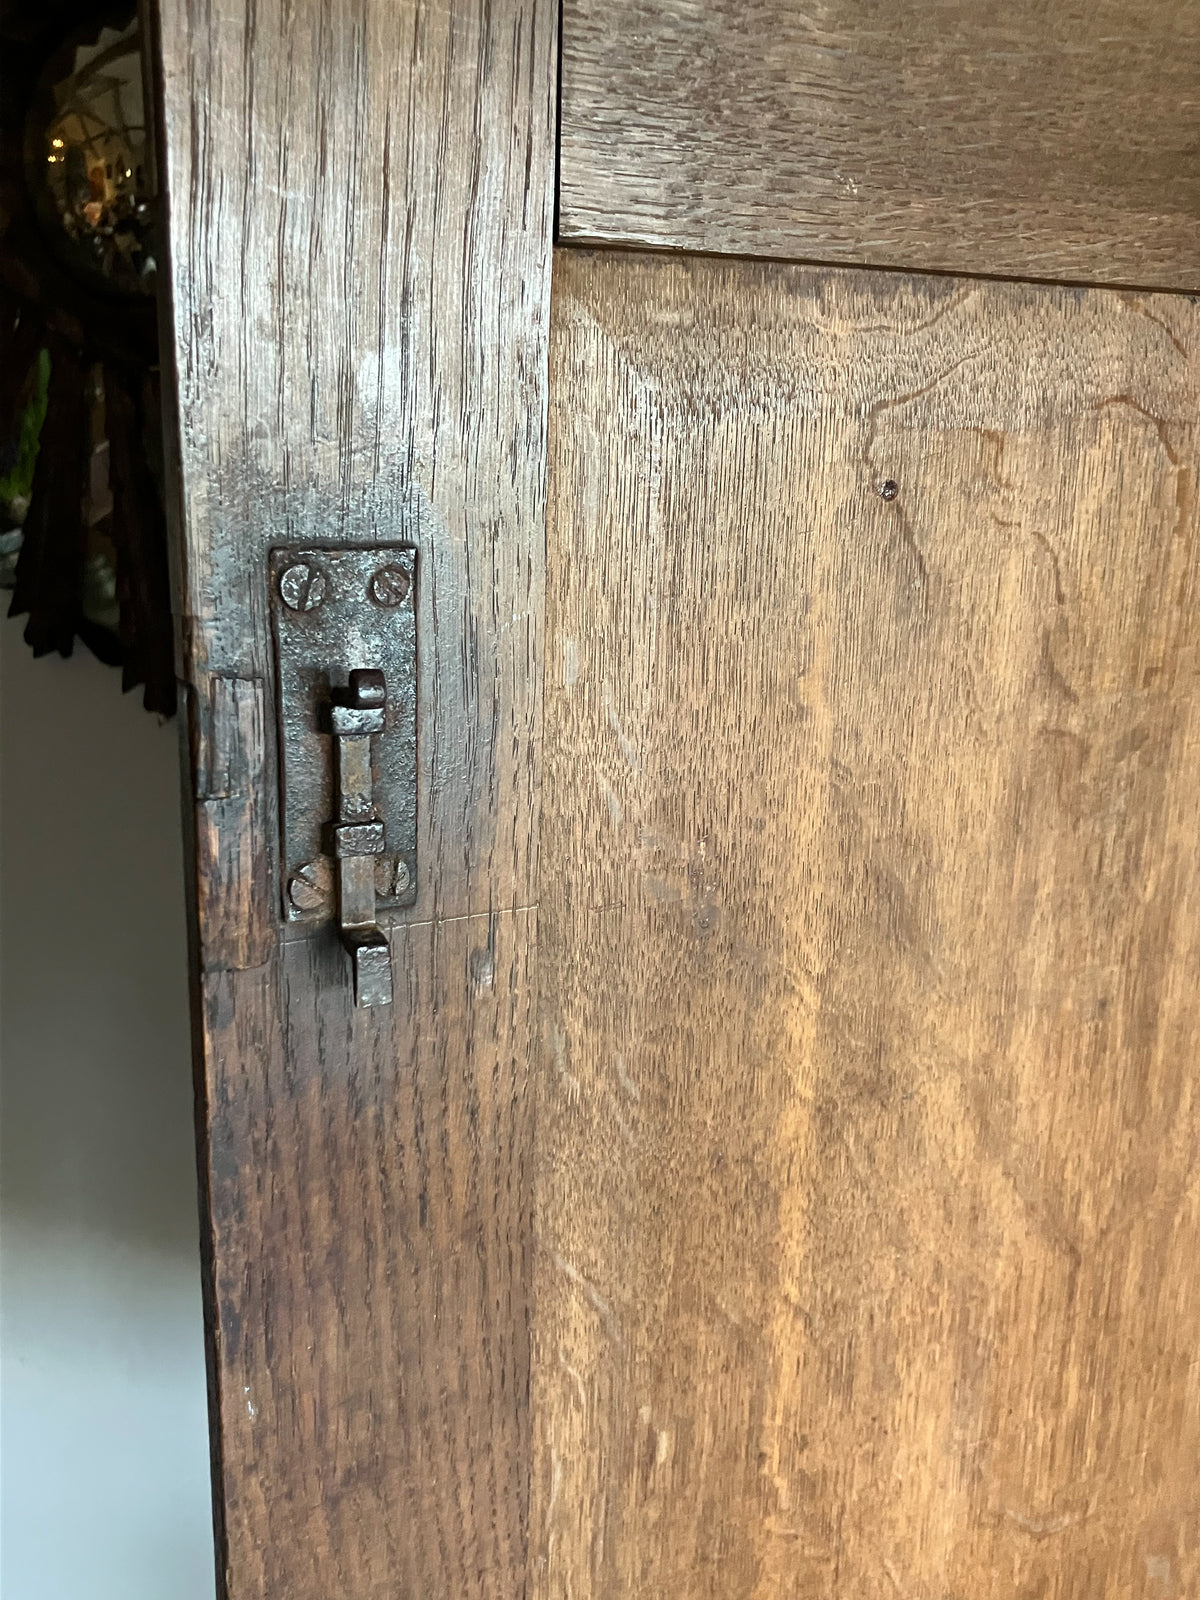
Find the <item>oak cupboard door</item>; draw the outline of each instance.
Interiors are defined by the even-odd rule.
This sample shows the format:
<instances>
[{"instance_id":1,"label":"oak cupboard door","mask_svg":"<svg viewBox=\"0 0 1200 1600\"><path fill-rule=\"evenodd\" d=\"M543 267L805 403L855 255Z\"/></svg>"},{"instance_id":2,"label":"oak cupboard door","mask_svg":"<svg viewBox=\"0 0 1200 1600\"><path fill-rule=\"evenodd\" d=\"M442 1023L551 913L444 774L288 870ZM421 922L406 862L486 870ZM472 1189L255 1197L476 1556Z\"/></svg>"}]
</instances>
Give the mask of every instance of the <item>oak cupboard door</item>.
<instances>
[{"instance_id":1,"label":"oak cupboard door","mask_svg":"<svg viewBox=\"0 0 1200 1600\"><path fill-rule=\"evenodd\" d=\"M164 314L180 668L186 696L198 1101L219 1572L225 1600L1160 1600L1200 1593L1197 1137L1197 317L1194 289L1194 4L1077 17L1064 6L751 7L526 0L162 0L150 10L167 212ZM337 551L338 571L377 547L404 550L415 639L415 889L382 911L393 1002L359 1008L338 934L291 897L292 734L334 774L332 721L288 722L278 661L283 551ZM298 893L330 906L328 844Z\"/></svg>"}]
</instances>

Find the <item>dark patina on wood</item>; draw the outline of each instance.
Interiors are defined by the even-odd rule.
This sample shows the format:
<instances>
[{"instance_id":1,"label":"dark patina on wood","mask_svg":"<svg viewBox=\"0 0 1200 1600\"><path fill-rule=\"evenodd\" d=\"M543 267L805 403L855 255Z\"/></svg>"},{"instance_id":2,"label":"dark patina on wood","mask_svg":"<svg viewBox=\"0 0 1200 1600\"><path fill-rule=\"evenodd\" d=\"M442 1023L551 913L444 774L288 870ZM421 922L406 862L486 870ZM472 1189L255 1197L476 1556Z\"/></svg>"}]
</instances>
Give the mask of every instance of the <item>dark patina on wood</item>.
<instances>
[{"instance_id":1,"label":"dark patina on wood","mask_svg":"<svg viewBox=\"0 0 1200 1600\"><path fill-rule=\"evenodd\" d=\"M270 0L248 8L163 0L158 16L172 302L163 343L175 373L182 668L192 708L201 1127L216 1458L224 1591L232 1599L511 1600L525 1581L529 1480L530 1048L542 582L555 11L532 0L461 0L433 9L411 0ZM390 932L393 1004L356 1010L338 938L280 938L285 863L280 859L269 569L271 549L367 548L402 542L417 550L417 893Z\"/></svg>"}]
</instances>

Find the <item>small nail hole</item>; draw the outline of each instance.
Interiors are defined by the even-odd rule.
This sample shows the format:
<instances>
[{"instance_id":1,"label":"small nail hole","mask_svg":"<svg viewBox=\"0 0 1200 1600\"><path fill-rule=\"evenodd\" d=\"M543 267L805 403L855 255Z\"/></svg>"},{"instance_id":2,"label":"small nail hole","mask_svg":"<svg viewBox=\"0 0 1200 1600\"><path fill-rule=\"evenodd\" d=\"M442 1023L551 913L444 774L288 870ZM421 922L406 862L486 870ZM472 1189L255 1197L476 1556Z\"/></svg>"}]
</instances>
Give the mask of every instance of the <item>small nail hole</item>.
<instances>
[{"instance_id":1,"label":"small nail hole","mask_svg":"<svg viewBox=\"0 0 1200 1600\"><path fill-rule=\"evenodd\" d=\"M888 479L881 484L878 491L881 498L886 501L891 501L895 499L899 492L899 484L894 480Z\"/></svg>"}]
</instances>

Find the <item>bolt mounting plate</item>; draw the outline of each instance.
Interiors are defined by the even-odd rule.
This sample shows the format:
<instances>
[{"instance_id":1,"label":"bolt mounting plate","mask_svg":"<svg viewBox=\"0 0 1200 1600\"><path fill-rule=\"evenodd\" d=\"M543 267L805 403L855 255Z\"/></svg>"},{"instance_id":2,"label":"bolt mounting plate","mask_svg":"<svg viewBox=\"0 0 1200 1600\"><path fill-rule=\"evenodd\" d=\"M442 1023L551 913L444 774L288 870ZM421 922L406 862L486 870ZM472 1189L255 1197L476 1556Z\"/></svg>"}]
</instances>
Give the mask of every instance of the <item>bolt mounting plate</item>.
<instances>
[{"instance_id":1,"label":"bolt mounting plate","mask_svg":"<svg viewBox=\"0 0 1200 1600\"><path fill-rule=\"evenodd\" d=\"M287 923L310 925L334 918L333 894L320 892L334 880L326 830L336 815L330 705L335 691L346 689L351 671L374 667L384 673L388 690L384 731L372 740L374 798L385 829L385 852L376 861L377 906L381 914L413 904L417 895L416 640L416 550L395 545L366 548L288 547L270 552L270 595L275 654L279 757L281 856L281 914ZM313 891L292 897L288 886L299 874Z\"/></svg>"}]
</instances>

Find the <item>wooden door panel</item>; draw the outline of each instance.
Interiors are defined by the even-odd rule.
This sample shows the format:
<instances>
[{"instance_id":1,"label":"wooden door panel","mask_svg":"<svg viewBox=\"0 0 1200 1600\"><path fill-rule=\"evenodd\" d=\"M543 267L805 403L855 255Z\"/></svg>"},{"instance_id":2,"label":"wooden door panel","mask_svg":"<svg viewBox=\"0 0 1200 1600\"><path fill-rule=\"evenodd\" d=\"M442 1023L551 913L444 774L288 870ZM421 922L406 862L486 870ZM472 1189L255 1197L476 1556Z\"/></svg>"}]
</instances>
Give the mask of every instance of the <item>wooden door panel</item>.
<instances>
[{"instance_id":1,"label":"wooden door panel","mask_svg":"<svg viewBox=\"0 0 1200 1600\"><path fill-rule=\"evenodd\" d=\"M546 1600L841 1600L848 1595L1057 1600L1182 1596L1200 1587L1195 1461L1200 1448L1198 1091L1200 754L1195 487L1200 313L1188 300L698 259L566 251L557 256L552 340L545 761L540 924L543 1057L537 1142L534 1593Z\"/></svg>"},{"instance_id":2,"label":"wooden door panel","mask_svg":"<svg viewBox=\"0 0 1200 1600\"><path fill-rule=\"evenodd\" d=\"M783 0L563 0L560 222L562 239L1021 277L1200 288L1200 5L1194 0L1103 0L1083 8L1057 0L1010 0L986 7L963 0L840 0L814 8Z\"/></svg>"},{"instance_id":3,"label":"wooden door panel","mask_svg":"<svg viewBox=\"0 0 1200 1600\"><path fill-rule=\"evenodd\" d=\"M158 22L172 295L163 341L177 376L181 639L193 726L198 1052L220 1568L229 1600L423 1600L430 1595L513 1600L526 1574L532 1136L529 1071L533 987L548 314L553 163L554 11L525 0L426 6L406 0L262 0L253 6L163 0ZM313 936L282 927L268 563L271 547L397 543L417 545L418 902L391 930L395 1004L356 1012L347 961L330 926Z\"/></svg>"}]
</instances>

